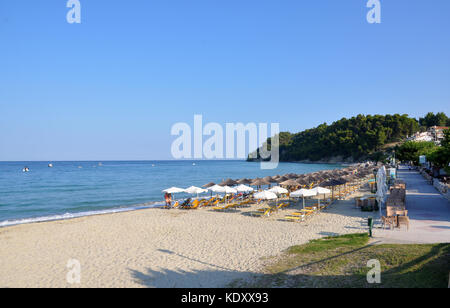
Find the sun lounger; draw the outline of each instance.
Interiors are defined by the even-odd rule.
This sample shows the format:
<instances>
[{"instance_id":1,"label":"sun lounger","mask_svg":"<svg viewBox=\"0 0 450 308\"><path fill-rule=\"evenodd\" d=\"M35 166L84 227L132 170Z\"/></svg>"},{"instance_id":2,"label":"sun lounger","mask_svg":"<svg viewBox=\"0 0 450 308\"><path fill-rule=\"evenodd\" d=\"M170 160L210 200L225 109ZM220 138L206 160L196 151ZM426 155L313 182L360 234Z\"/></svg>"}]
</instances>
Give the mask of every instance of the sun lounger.
<instances>
[{"instance_id":1,"label":"sun lounger","mask_svg":"<svg viewBox=\"0 0 450 308\"><path fill-rule=\"evenodd\" d=\"M273 212L273 208L267 208L263 211L256 211L251 213L252 216L260 217L269 216Z\"/></svg>"},{"instance_id":2,"label":"sun lounger","mask_svg":"<svg viewBox=\"0 0 450 308\"><path fill-rule=\"evenodd\" d=\"M383 230L387 224L391 230L394 227L395 223L395 217L389 217L383 216L381 218Z\"/></svg>"},{"instance_id":3,"label":"sun lounger","mask_svg":"<svg viewBox=\"0 0 450 308\"><path fill-rule=\"evenodd\" d=\"M200 203L201 202L197 199L195 199L195 200L191 202L193 203L188 203L180 206L181 208L186 209L194 209L198 208L198 207Z\"/></svg>"},{"instance_id":4,"label":"sun lounger","mask_svg":"<svg viewBox=\"0 0 450 308\"><path fill-rule=\"evenodd\" d=\"M183 208L189 205L189 204L191 200L191 198L187 198L189 199L186 199L183 203L178 206L179 208Z\"/></svg>"},{"instance_id":5,"label":"sun lounger","mask_svg":"<svg viewBox=\"0 0 450 308\"><path fill-rule=\"evenodd\" d=\"M232 208L237 204L235 203L231 203L227 204L223 206L218 206L211 208L216 211L221 211L226 210Z\"/></svg>"},{"instance_id":6,"label":"sun lounger","mask_svg":"<svg viewBox=\"0 0 450 308\"><path fill-rule=\"evenodd\" d=\"M297 222L300 221L304 221L306 216L304 213L295 212L295 213L290 214L285 216L284 219L288 221L293 221Z\"/></svg>"}]
</instances>

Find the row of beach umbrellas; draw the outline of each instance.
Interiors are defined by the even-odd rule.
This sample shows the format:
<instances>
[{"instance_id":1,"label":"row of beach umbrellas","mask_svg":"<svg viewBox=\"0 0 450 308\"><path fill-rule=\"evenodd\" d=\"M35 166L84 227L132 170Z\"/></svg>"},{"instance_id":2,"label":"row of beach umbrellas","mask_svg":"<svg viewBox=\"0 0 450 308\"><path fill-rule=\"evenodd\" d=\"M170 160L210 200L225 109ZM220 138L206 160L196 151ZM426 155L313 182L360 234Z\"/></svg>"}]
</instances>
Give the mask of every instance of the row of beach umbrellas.
<instances>
[{"instance_id":1,"label":"row of beach umbrellas","mask_svg":"<svg viewBox=\"0 0 450 308\"><path fill-rule=\"evenodd\" d=\"M372 173L376 166L369 164L360 164L342 169L324 170L308 174L299 174L291 173L283 175L269 176L261 178L250 179L246 178L235 180L231 179L227 179L218 184L211 182L202 186L203 188L192 186L185 189L176 187L172 187L162 191L171 194L181 193L196 194L198 195L210 191L216 193L232 194L241 193L249 193L255 191L251 186L255 186L259 187L267 185L277 184L286 187L298 187L307 186L313 183L321 185L311 189L302 188L291 193L290 197L303 197L314 196L318 194L324 194L332 192L325 187L333 187L360 180ZM263 199L267 200L276 199L278 195L288 193L287 189L279 186L275 186L266 190L259 192L253 196L257 199Z\"/></svg>"},{"instance_id":2,"label":"row of beach umbrellas","mask_svg":"<svg viewBox=\"0 0 450 308\"><path fill-rule=\"evenodd\" d=\"M204 185L203 188L208 188L216 185L221 186L250 185L259 187L267 185L276 184L287 187L295 187L308 185L312 183L319 183L323 186L329 187L343 185L349 182L356 181L363 178L372 173L373 168L368 167L357 169L359 168L349 168L320 171L306 175L290 173L290 174L274 176L267 176L263 178L248 179L246 178L235 180L231 179L227 179L218 184L212 182Z\"/></svg>"}]
</instances>

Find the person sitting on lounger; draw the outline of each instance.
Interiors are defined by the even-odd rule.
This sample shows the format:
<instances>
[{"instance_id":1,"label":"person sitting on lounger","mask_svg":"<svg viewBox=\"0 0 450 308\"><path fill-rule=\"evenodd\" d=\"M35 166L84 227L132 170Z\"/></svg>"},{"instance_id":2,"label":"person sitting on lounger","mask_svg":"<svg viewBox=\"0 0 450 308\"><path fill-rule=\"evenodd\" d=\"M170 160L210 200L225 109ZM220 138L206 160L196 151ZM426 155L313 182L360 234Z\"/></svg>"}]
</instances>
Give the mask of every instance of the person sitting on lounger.
<instances>
[{"instance_id":1,"label":"person sitting on lounger","mask_svg":"<svg viewBox=\"0 0 450 308\"><path fill-rule=\"evenodd\" d=\"M189 208L191 206L190 201L191 203L191 198L189 198L185 200L181 206L183 208Z\"/></svg>"}]
</instances>

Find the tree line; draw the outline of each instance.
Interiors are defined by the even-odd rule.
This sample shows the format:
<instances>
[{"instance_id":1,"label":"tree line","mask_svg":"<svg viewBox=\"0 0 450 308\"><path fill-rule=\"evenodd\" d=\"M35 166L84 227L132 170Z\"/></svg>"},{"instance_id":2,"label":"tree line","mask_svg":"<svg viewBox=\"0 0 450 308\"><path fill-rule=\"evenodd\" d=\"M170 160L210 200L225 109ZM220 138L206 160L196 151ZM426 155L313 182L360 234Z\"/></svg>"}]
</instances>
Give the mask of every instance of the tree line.
<instances>
[{"instance_id":1,"label":"tree line","mask_svg":"<svg viewBox=\"0 0 450 308\"><path fill-rule=\"evenodd\" d=\"M385 153L386 147L393 143L392 150L397 142L403 142L405 138L434 125L443 126L450 124L450 120L443 112L435 114L429 112L425 117L417 119L410 117L406 114L380 115L358 115L349 119L343 118L329 125L324 123L314 128L305 130L297 133L281 132L279 136L280 161L326 161L337 157L346 160L358 161L369 159L379 160ZM271 145L271 137L265 141L269 150ZM259 148L256 152L256 160L259 160Z\"/></svg>"}]
</instances>

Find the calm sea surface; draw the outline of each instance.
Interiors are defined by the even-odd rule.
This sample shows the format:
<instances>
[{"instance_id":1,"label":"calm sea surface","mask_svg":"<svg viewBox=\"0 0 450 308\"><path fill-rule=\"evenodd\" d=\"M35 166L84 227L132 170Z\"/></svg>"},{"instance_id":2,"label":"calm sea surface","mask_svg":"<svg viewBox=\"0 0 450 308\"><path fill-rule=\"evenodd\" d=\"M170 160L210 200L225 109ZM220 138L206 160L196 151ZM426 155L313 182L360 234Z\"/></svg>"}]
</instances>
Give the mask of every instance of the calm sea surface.
<instances>
[{"instance_id":1,"label":"calm sea surface","mask_svg":"<svg viewBox=\"0 0 450 308\"><path fill-rule=\"evenodd\" d=\"M250 178L289 173L307 173L325 169L332 169L341 167L340 165L280 163L277 169L271 170L260 170L260 163L253 163L242 161L110 161L102 162L52 162L53 168L48 167L49 162L0 162L0 227L23 223L78 217L95 214L133 210L161 204L163 197L162 190L174 186L186 188L192 185L201 186L209 182L217 183L227 178ZM174 198L181 198L187 195L177 194ZM29 172L21 171L25 166L29 168Z\"/></svg>"}]
</instances>

